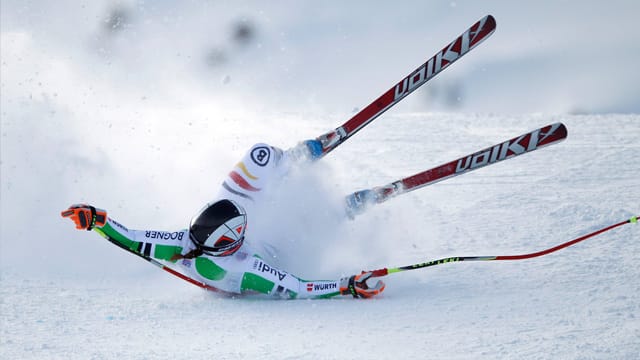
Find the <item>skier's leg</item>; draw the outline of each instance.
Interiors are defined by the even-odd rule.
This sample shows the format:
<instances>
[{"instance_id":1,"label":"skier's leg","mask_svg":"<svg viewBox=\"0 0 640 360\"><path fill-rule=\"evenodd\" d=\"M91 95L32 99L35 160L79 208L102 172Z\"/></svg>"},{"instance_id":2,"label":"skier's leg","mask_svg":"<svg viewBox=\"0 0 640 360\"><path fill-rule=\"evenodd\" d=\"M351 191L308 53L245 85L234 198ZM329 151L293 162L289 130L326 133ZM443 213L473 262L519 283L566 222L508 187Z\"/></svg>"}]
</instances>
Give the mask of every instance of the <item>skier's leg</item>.
<instances>
[{"instance_id":1,"label":"skier's leg","mask_svg":"<svg viewBox=\"0 0 640 360\"><path fill-rule=\"evenodd\" d=\"M322 144L317 140L306 140L301 142L297 145L287 150L286 152L290 159L295 161L302 160L309 160L314 161L322 157Z\"/></svg>"}]
</instances>

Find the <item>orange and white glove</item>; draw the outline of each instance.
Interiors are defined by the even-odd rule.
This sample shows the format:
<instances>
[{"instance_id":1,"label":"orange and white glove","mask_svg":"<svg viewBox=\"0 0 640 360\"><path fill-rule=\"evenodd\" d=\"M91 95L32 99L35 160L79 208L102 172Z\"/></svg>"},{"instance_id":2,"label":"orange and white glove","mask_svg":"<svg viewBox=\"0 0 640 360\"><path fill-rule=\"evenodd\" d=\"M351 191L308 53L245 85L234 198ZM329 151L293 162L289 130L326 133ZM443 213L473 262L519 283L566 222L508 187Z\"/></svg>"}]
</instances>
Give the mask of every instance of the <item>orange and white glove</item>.
<instances>
[{"instance_id":1,"label":"orange and white glove","mask_svg":"<svg viewBox=\"0 0 640 360\"><path fill-rule=\"evenodd\" d=\"M369 287L366 281L372 277L373 273L363 271L361 274L343 278L340 281L340 291L341 295L351 295L355 298L370 298L383 292L385 288L384 282L380 280L377 281L373 287Z\"/></svg>"},{"instance_id":2,"label":"orange and white glove","mask_svg":"<svg viewBox=\"0 0 640 360\"><path fill-rule=\"evenodd\" d=\"M75 204L70 206L67 210L61 212L61 217L70 218L75 223L76 229L83 230L91 230L96 226L101 227L105 225L107 220L107 214L105 210L99 209L87 204Z\"/></svg>"}]
</instances>

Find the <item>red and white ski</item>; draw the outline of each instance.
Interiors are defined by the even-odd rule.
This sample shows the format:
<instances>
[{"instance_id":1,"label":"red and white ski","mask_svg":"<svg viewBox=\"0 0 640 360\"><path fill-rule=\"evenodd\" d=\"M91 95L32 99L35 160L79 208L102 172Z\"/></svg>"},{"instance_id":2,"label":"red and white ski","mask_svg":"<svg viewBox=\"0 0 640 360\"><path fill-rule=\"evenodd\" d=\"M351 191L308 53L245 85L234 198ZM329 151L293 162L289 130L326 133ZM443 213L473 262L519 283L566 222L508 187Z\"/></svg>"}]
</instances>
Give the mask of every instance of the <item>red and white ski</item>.
<instances>
[{"instance_id":1,"label":"red and white ski","mask_svg":"<svg viewBox=\"0 0 640 360\"><path fill-rule=\"evenodd\" d=\"M322 144L322 156L327 154L387 110L392 107L409 94L428 81L490 36L497 29L495 20L492 15L487 15L473 25L449 44L402 80L360 111L341 126L317 138Z\"/></svg>"},{"instance_id":2,"label":"red and white ski","mask_svg":"<svg viewBox=\"0 0 640 360\"><path fill-rule=\"evenodd\" d=\"M384 202L394 197L455 176L461 175L479 168L539 149L543 147L557 143L567 138L567 128L561 123L554 123L519 136L514 138L433 168L392 182L388 184L365 190L360 190L346 197L347 201L347 212L351 217L362 212L368 205Z\"/></svg>"}]
</instances>

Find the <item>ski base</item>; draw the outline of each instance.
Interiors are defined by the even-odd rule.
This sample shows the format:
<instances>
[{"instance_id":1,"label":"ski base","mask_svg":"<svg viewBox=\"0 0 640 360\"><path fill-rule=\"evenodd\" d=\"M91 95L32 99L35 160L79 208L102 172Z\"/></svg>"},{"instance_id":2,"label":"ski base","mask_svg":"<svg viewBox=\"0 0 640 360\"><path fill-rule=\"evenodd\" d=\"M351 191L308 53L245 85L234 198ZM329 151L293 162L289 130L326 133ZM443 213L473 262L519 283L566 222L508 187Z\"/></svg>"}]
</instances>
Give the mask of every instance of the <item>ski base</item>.
<instances>
[{"instance_id":1,"label":"ski base","mask_svg":"<svg viewBox=\"0 0 640 360\"><path fill-rule=\"evenodd\" d=\"M346 197L347 214L351 218L363 212L370 205L382 203L394 197L444 180L453 177L505 160L554 144L566 139L568 133L564 123L555 123L534 130L519 136L433 168L392 182L388 184L354 192Z\"/></svg>"},{"instance_id":2,"label":"ski base","mask_svg":"<svg viewBox=\"0 0 640 360\"><path fill-rule=\"evenodd\" d=\"M326 155L364 127L418 88L441 72L493 34L496 28L496 22L493 16L487 15L474 24L441 50L387 91L339 127L316 138L321 142L323 149L322 157Z\"/></svg>"}]
</instances>

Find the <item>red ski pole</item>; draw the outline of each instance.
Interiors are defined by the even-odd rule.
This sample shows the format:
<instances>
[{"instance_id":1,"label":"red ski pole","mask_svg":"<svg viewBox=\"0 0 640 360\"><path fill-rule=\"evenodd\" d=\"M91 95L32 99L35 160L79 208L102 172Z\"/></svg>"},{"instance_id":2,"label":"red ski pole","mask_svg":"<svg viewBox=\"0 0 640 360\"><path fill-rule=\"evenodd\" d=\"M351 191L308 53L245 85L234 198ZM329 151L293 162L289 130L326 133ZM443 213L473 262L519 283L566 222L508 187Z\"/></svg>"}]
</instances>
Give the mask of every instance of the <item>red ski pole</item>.
<instances>
[{"instance_id":1,"label":"red ski pole","mask_svg":"<svg viewBox=\"0 0 640 360\"><path fill-rule=\"evenodd\" d=\"M516 260L522 260L546 255L557 251L605 232L626 224L638 222L638 216L634 216L626 220L606 227L553 247L536 252L517 255L480 256L460 256L443 258L422 263L392 268L384 268L372 271L373 273L372 277L380 277L399 272L424 268L451 262L474 261Z\"/></svg>"}]
</instances>

